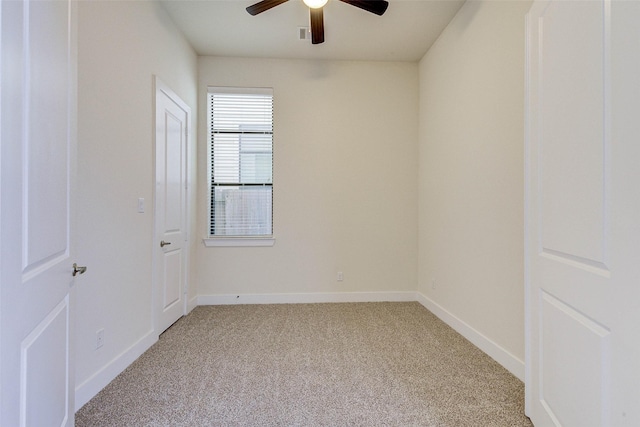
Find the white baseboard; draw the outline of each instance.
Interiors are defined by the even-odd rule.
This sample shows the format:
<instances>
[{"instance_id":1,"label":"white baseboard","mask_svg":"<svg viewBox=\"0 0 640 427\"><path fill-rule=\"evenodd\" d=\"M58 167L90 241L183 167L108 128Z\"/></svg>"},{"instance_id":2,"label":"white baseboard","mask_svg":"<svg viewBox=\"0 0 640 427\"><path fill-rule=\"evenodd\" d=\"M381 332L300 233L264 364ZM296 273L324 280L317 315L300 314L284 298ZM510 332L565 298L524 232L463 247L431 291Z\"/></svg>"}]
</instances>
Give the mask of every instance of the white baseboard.
<instances>
[{"instance_id":1,"label":"white baseboard","mask_svg":"<svg viewBox=\"0 0 640 427\"><path fill-rule=\"evenodd\" d=\"M78 410L91 399L101 390L105 387L159 339L153 330L144 336L133 345L113 359L91 377L75 388L75 411Z\"/></svg>"},{"instance_id":2,"label":"white baseboard","mask_svg":"<svg viewBox=\"0 0 640 427\"><path fill-rule=\"evenodd\" d=\"M412 291L405 291L403 292L347 292L325 293L306 293L284 294L234 294L202 295L198 296L198 305L223 305L246 304L271 304L294 303L327 303L350 302L403 302L416 301L416 293Z\"/></svg>"},{"instance_id":3,"label":"white baseboard","mask_svg":"<svg viewBox=\"0 0 640 427\"><path fill-rule=\"evenodd\" d=\"M198 304L198 298L199 297L195 296L194 297L187 301L186 314L189 314Z\"/></svg>"},{"instance_id":4,"label":"white baseboard","mask_svg":"<svg viewBox=\"0 0 640 427\"><path fill-rule=\"evenodd\" d=\"M519 379L524 382L525 374L525 366L524 361L518 358L502 347L448 311L438 304L421 293L417 291L416 296L417 301L439 318L492 358Z\"/></svg>"}]
</instances>

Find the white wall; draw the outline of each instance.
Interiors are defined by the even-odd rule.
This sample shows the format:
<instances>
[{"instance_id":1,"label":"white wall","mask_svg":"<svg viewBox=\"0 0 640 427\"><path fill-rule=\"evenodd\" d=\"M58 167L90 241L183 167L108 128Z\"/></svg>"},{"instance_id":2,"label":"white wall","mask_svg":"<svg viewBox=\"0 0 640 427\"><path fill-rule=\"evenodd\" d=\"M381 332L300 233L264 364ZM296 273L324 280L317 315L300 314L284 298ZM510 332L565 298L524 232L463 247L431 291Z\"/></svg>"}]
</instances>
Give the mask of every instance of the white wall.
<instances>
[{"instance_id":1,"label":"white wall","mask_svg":"<svg viewBox=\"0 0 640 427\"><path fill-rule=\"evenodd\" d=\"M274 91L274 221L275 246L265 248L205 248L200 242L197 254L199 301L205 303L229 301L222 296L241 295L240 301L274 301L275 295L305 293L299 300L309 300L309 293L386 292L381 298L391 298L394 292L415 291L417 279L417 149L418 67L416 63L329 62L201 57L199 61L200 126L199 151L199 201L207 201L205 96L207 85L261 87L272 87ZM198 216L198 238L207 235L208 214L206 202L200 205ZM336 282L337 271L344 272L344 282ZM262 294L270 294L265 298L250 298Z\"/></svg>"},{"instance_id":2,"label":"white wall","mask_svg":"<svg viewBox=\"0 0 640 427\"><path fill-rule=\"evenodd\" d=\"M521 378L524 373L523 194L524 17L530 5L529 1L474 1L466 3L420 63L419 210L419 289L427 306L437 312Z\"/></svg>"},{"instance_id":3,"label":"white wall","mask_svg":"<svg viewBox=\"0 0 640 427\"><path fill-rule=\"evenodd\" d=\"M79 2L79 127L77 213L78 262L88 266L88 271L78 283L76 298L76 363L77 407L81 406L158 337L153 331L152 292L152 263L154 172L153 76L157 75L192 107L194 128L197 115L197 56L156 2L108 1ZM96 330L105 329L104 347L95 350ZM146 200L146 213L137 213L137 201L140 196ZM192 164L195 158L195 137L191 139ZM196 290L192 284L189 297L195 298Z\"/></svg>"}]
</instances>

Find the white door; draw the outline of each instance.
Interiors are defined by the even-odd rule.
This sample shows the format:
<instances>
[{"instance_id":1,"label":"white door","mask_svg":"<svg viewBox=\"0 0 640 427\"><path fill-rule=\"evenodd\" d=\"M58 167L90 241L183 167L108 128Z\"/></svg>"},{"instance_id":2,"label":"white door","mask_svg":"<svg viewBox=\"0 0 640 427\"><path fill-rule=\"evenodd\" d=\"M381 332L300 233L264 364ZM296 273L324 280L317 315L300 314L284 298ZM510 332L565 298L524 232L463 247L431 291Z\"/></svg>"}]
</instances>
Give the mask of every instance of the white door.
<instances>
[{"instance_id":1,"label":"white door","mask_svg":"<svg viewBox=\"0 0 640 427\"><path fill-rule=\"evenodd\" d=\"M156 331L158 335L186 313L187 241L187 147L189 131L190 108L165 85L156 78L156 190L155 199L156 247L155 252L156 274L156 308L157 312Z\"/></svg>"},{"instance_id":2,"label":"white door","mask_svg":"<svg viewBox=\"0 0 640 427\"><path fill-rule=\"evenodd\" d=\"M73 400L74 391L73 336L73 269L74 257L72 235L73 188L76 141L75 14L73 1L1 1L1 169L1 305L0 332L1 390L0 425L5 426L70 426L74 425Z\"/></svg>"},{"instance_id":3,"label":"white door","mask_svg":"<svg viewBox=\"0 0 640 427\"><path fill-rule=\"evenodd\" d=\"M554 426L579 427L640 425L640 193L640 83L639 9L636 2L586 1L544 1L534 1L527 19L528 62L527 213L527 368L526 389L527 413L537 427Z\"/></svg>"}]
</instances>

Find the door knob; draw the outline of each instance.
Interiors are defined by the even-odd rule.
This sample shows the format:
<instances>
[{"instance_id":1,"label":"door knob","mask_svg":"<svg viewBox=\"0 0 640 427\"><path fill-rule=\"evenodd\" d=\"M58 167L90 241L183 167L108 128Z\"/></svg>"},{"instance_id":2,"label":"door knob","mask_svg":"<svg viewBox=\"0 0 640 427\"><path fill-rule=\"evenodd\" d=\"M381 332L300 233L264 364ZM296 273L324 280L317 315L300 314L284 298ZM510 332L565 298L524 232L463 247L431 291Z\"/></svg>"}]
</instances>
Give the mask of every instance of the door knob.
<instances>
[{"instance_id":1,"label":"door knob","mask_svg":"<svg viewBox=\"0 0 640 427\"><path fill-rule=\"evenodd\" d=\"M171 245L171 242L165 242L163 239L160 243L160 246L163 247L167 245Z\"/></svg>"},{"instance_id":2,"label":"door knob","mask_svg":"<svg viewBox=\"0 0 640 427\"><path fill-rule=\"evenodd\" d=\"M74 277L79 274L83 274L86 272L87 268L86 266L78 266L75 262L73 265L73 269L72 276Z\"/></svg>"}]
</instances>

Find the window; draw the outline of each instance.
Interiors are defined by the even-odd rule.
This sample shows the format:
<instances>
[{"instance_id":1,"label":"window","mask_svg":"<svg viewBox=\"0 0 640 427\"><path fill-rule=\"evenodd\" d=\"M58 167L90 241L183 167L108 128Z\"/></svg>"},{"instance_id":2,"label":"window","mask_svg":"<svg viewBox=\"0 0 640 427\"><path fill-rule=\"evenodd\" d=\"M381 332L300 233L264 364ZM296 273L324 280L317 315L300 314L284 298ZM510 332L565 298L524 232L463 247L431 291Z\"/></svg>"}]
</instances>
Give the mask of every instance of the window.
<instances>
[{"instance_id":1,"label":"window","mask_svg":"<svg viewBox=\"0 0 640 427\"><path fill-rule=\"evenodd\" d=\"M210 237L251 237L258 238L271 237L273 233L272 209L273 191L272 169L273 163L273 112L272 103L273 97L271 89L226 88L209 88L208 92L210 177Z\"/></svg>"}]
</instances>

